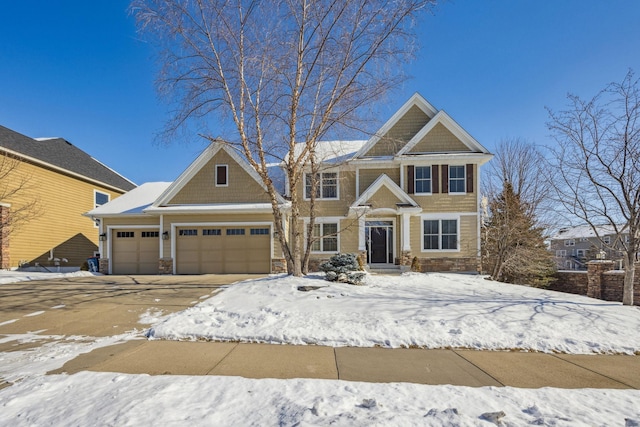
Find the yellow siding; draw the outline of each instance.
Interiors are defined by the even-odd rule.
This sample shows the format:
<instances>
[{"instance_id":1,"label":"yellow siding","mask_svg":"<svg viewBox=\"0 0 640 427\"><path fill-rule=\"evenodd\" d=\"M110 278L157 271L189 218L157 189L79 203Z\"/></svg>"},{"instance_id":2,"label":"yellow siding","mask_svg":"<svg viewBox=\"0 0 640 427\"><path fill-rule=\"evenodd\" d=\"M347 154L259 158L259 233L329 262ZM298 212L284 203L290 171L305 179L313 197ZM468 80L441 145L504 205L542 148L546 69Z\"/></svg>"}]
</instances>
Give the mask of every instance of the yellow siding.
<instances>
[{"instance_id":1,"label":"yellow siding","mask_svg":"<svg viewBox=\"0 0 640 427\"><path fill-rule=\"evenodd\" d=\"M412 217L410 221L411 229L411 245L412 253L420 257L435 258L457 258L474 257L478 255L478 250L477 217L472 215L460 216L460 252L442 252L434 251L422 252L422 243L421 224L422 218L419 216Z\"/></svg>"},{"instance_id":2,"label":"yellow siding","mask_svg":"<svg viewBox=\"0 0 640 427\"><path fill-rule=\"evenodd\" d=\"M15 231L10 237L10 267L17 267L20 261L25 261L33 265L37 263L49 267L55 264L48 260L52 248L54 257L68 259L60 266L78 267L98 249L98 229L90 218L81 215L95 207L94 190L109 194L111 200L122 194L39 166L22 162L17 170L7 179L9 186L24 177L30 177L29 190L5 201L12 204L14 210L34 199L38 201L38 216Z\"/></svg>"},{"instance_id":3,"label":"yellow siding","mask_svg":"<svg viewBox=\"0 0 640 427\"><path fill-rule=\"evenodd\" d=\"M268 195L262 187L230 156L224 150L220 150L176 195L168 204L190 204L223 203L266 203L270 202ZM222 165L228 165L228 187L215 187L215 164Z\"/></svg>"},{"instance_id":4,"label":"yellow siding","mask_svg":"<svg viewBox=\"0 0 640 427\"><path fill-rule=\"evenodd\" d=\"M143 215L134 217L133 216L125 217L114 217L102 218L103 226L105 230L109 227L126 225L127 226L155 225L158 226L160 221L159 217L155 216L150 216Z\"/></svg>"},{"instance_id":5,"label":"yellow siding","mask_svg":"<svg viewBox=\"0 0 640 427\"><path fill-rule=\"evenodd\" d=\"M469 193L457 195L437 193L428 196L410 195L422 208L425 213L440 212L477 212L477 204L476 193Z\"/></svg>"},{"instance_id":6,"label":"yellow siding","mask_svg":"<svg viewBox=\"0 0 640 427\"><path fill-rule=\"evenodd\" d=\"M362 194L377 178L383 174L385 174L395 182L400 187L400 168L390 165L390 167L386 169L360 169L358 173L359 173L359 185L360 189L359 194Z\"/></svg>"},{"instance_id":7,"label":"yellow siding","mask_svg":"<svg viewBox=\"0 0 640 427\"><path fill-rule=\"evenodd\" d=\"M384 135L380 139L364 156L389 156L396 153L417 133L424 127L429 120L428 116L418 107L414 105L407 112L403 117L399 119L395 125Z\"/></svg>"}]
</instances>

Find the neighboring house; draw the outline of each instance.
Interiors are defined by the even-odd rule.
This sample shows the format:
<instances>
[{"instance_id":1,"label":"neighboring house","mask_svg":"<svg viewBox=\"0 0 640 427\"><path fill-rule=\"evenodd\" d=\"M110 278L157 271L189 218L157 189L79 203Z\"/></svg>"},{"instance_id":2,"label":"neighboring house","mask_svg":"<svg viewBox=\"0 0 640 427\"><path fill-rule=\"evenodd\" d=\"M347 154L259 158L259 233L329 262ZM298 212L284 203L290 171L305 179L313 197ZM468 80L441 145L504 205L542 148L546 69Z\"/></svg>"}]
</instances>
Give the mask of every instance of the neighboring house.
<instances>
[{"instance_id":1,"label":"neighboring house","mask_svg":"<svg viewBox=\"0 0 640 427\"><path fill-rule=\"evenodd\" d=\"M480 167L493 156L443 111L438 111L417 93L408 100L369 141L332 141L319 143L318 156L322 162L316 194L317 214L312 255L312 265L337 253L363 254L370 268L408 268L415 256L426 271L478 271L480 244L479 185ZM278 239L274 237L272 209L266 190L254 170L227 144L213 143L172 183L147 183L112 202L88 212L88 216L100 219L101 232L106 238L101 244L101 268L113 274L196 273L265 273L283 271L284 261ZM285 194L277 201L286 219L290 204L286 201L290 196L308 201L311 187L308 173L295 195ZM308 213L303 213L302 222L308 222Z\"/></svg>"},{"instance_id":2,"label":"neighboring house","mask_svg":"<svg viewBox=\"0 0 640 427\"><path fill-rule=\"evenodd\" d=\"M1 268L13 268L27 264L32 266L36 264L46 267L80 267L87 258L98 254L98 225L82 214L134 188L133 183L62 138L33 139L0 125L0 166L2 178L0 185L0 248ZM29 220L21 221L26 215ZM20 187L19 191L12 191Z\"/></svg>"},{"instance_id":3,"label":"neighboring house","mask_svg":"<svg viewBox=\"0 0 640 427\"><path fill-rule=\"evenodd\" d=\"M628 234L624 233L618 236L612 226L601 226L597 227L599 236L604 240L604 244L599 239L591 226L587 225L563 228L550 238L549 250L555 255L555 259L559 270L587 270L586 262L597 259L604 259L613 260L618 262L618 268L622 268L621 265L622 255L619 249L622 241L628 241Z\"/></svg>"}]
</instances>

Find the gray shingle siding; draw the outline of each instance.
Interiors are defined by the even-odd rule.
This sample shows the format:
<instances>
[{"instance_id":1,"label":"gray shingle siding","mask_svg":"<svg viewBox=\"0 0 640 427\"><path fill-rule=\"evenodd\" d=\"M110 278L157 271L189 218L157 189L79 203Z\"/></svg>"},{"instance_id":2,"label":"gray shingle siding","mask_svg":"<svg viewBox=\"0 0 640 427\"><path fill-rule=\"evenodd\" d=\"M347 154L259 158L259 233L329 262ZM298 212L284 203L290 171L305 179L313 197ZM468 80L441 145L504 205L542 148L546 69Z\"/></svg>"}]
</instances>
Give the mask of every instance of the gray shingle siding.
<instances>
[{"instance_id":1,"label":"gray shingle siding","mask_svg":"<svg viewBox=\"0 0 640 427\"><path fill-rule=\"evenodd\" d=\"M93 158L88 154L62 138L50 139L39 141L26 136L0 125L0 148L4 148L49 164L78 174L90 179L101 182L124 191L128 191L136 187L136 185Z\"/></svg>"}]
</instances>

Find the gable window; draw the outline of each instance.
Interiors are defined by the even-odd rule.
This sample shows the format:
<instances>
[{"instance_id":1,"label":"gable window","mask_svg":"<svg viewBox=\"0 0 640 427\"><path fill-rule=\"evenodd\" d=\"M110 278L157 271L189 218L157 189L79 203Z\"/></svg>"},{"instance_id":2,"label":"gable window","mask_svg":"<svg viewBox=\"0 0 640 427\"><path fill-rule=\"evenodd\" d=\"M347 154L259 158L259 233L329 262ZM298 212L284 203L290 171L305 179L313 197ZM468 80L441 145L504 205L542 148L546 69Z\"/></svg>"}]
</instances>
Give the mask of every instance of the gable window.
<instances>
[{"instance_id":1,"label":"gable window","mask_svg":"<svg viewBox=\"0 0 640 427\"><path fill-rule=\"evenodd\" d=\"M431 167L429 166L420 167L416 166L415 169L415 193L432 193Z\"/></svg>"},{"instance_id":2,"label":"gable window","mask_svg":"<svg viewBox=\"0 0 640 427\"><path fill-rule=\"evenodd\" d=\"M315 192L315 198L320 199L338 199L338 174L335 172L323 172L315 175L317 180L317 186ZM312 185L312 174L305 174L305 192L304 196L306 200L311 197Z\"/></svg>"},{"instance_id":3,"label":"gable window","mask_svg":"<svg viewBox=\"0 0 640 427\"><path fill-rule=\"evenodd\" d=\"M423 220L423 250L458 250L458 219L435 219L433 220Z\"/></svg>"},{"instance_id":4,"label":"gable window","mask_svg":"<svg viewBox=\"0 0 640 427\"><path fill-rule=\"evenodd\" d=\"M449 193L465 193L466 191L465 185L466 179L465 166L449 166Z\"/></svg>"},{"instance_id":5,"label":"gable window","mask_svg":"<svg viewBox=\"0 0 640 427\"><path fill-rule=\"evenodd\" d=\"M215 165L215 185L219 187L223 187L228 186L228 166L226 165Z\"/></svg>"},{"instance_id":6,"label":"gable window","mask_svg":"<svg viewBox=\"0 0 640 427\"><path fill-rule=\"evenodd\" d=\"M315 240L312 244L312 251L317 252L338 252L338 239L337 235L338 227L338 223L315 223L313 229L313 236Z\"/></svg>"}]
</instances>

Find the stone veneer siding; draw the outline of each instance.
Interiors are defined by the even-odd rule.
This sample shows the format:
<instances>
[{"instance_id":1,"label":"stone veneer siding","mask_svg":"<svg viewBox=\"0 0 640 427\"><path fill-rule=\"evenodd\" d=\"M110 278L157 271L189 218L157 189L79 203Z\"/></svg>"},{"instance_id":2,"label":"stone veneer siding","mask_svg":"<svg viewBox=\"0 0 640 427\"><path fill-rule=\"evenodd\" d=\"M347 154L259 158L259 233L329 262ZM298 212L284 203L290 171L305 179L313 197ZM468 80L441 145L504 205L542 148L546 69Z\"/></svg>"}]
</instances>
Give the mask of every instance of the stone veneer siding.
<instances>
[{"instance_id":1,"label":"stone veneer siding","mask_svg":"<svg viewBox=\"0 0 640 427\"><path fill-rule=\"evenodd\" d=\"M109 274L109 270L110 260L107 258L100 258L98 261L98 268L100 273L105 274Z\"/></svg>"},{"instance_id":2,"label":"stone veneer siding","mask_svg":"<svg viewBox=\"0 0 640 427\"><path fill-rule=\"evenodd\" d=\"M558 280L549 286L550 290L583 295L608 301L614 301L621 302L623 298L624 275L624 271L620 270L613 270L615 263L612 261L592 261L587 264L588 272L571 272L565 271L558 272L555 276ZM636 269L634 281L634 305L640 306L640 263L636 263L635 268Z\"/></svg>"},{"instance_id":3,"label":"stone veneer siding","mask_svg":"<svg viewBox=\"0 0 640 427\"><path fill-rule=\"evenodd\" d=\"M162 275L173 274L173 259L171 258L163 258L159 259L159 267L158 274Z\"/></svg>"},{"instance_id":4,"label":"stone veneer siding","mask_svg":"<svg viewBox=\"0 0 640 427\"><path fill-rule=\"evenodd\" d=\"M480 270L480 259L476 257L469 257L467 258L419 258L421 266L422 272L471 272L478 273Z\"/></svg>"}]
</instances>

